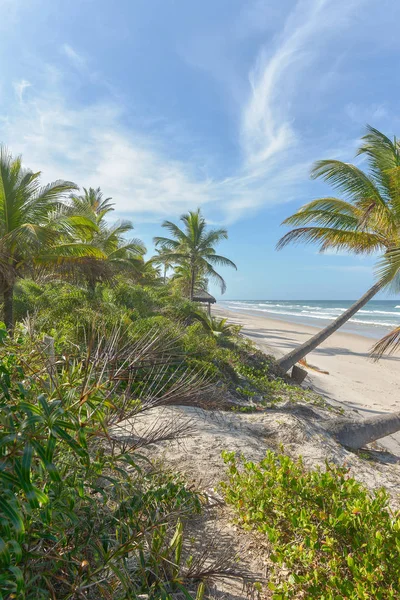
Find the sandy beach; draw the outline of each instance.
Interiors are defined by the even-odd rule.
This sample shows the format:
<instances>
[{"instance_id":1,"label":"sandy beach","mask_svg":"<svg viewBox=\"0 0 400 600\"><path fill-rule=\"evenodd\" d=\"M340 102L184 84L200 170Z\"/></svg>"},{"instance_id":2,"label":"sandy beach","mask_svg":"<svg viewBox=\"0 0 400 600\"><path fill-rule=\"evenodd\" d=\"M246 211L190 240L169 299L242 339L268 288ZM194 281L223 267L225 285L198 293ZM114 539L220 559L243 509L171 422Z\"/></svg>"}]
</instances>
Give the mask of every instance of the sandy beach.
<instances>
[{"instance_id":1,"label":"sandy beach","mask_svg":"<svg viewBox=\"0 0 400 600\"><path fill-rule=\"evenodd\" d=\"M364 416L400 411L400 355L384 358L377 362L370 361L368 354L374 340L358 335L340 332L334 334L313 352L308 355L307 362L330 374L324 374L310 369L305 382L331 402L342 404L349 408L357 411ZM279 357L307 339L318 330L314 327L291 323L262 316L255 316L242 312L238 313L215 305L212 310L214 315L228 317L229 321L243 325L242 333L251 339L263 351ZM400 456L400 433L383 439L380 443L398 456Z\"/></svg>"}]
</instances>

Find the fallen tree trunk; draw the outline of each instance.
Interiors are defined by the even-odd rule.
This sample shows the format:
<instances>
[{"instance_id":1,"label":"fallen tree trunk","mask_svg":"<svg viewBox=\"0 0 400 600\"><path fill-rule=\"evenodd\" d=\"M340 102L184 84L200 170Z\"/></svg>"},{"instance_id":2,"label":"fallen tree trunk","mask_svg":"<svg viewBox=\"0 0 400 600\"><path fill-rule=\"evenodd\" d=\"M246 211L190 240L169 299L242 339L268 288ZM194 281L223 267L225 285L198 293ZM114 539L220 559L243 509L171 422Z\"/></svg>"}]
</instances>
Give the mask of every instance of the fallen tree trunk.
<instances>
[{"instance_id":1,"label":"fallen tree trunk","mask_svg":"<svg viewBox=\"0 0 400 600\"><path fill-rule=\"evenodd\" d=\"M394 433L400 431L400 413L392 413L371 417L363 420L357 421L345 418L327 421L321 425L326 432L331 435L342 445L354 449L359 449L367 444L378 440Z\"/></svg>"}]
</instances>

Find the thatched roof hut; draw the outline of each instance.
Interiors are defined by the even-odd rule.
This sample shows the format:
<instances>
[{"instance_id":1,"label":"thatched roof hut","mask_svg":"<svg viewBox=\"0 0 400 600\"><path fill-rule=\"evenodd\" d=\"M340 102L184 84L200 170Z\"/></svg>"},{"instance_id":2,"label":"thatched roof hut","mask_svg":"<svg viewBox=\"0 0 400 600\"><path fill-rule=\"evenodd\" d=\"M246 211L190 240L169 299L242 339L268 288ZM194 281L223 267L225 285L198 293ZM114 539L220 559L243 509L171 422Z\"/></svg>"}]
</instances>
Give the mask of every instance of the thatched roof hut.
<instances>
[{"instance_id":1,"label":"thatched roof hut","mask_svg":"<svg viewBox=\"0 0 400 600\"><path fill-rule=\"evenodd\" d=\"M206 291L202 289L200 289L195 291L193 298L193 302L206 303L208 306L208 314L211 314L211 304L212 304L216 303L216 299L210 294Z\"/></svg>"}]
</instances>

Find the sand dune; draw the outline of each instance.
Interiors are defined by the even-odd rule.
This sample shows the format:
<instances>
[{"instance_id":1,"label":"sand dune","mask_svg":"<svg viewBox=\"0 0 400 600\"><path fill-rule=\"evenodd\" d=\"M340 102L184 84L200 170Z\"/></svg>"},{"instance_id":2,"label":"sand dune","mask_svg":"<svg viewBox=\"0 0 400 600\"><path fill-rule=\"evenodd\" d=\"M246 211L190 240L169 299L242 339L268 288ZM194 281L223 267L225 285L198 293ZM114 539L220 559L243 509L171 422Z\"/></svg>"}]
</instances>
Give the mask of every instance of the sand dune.
<instances>
[{"instance_id":1,"label":"sand dune","mask_svg":"<svg viewBox=\"0 0 400 600\"><path fill-rule=\"evenodd\" d=\"M342 403L347 407L359 411L362 416L400 411L400 355L385 358L377 363L370 360L368 354L373 341L368 338L338 331L307 357L308 363L329 372L329 375L310 370L305 382L330 401ZM212 314L228 317L230 321L243 325L242 333L248 337L266 352L281 356L315 333L317 329L314 327L291 323L262 316L254 316L241 312L237 313L214 305ZM400 457L400 433L383 439L380 443Z\"/></svg>"}]
</instances>

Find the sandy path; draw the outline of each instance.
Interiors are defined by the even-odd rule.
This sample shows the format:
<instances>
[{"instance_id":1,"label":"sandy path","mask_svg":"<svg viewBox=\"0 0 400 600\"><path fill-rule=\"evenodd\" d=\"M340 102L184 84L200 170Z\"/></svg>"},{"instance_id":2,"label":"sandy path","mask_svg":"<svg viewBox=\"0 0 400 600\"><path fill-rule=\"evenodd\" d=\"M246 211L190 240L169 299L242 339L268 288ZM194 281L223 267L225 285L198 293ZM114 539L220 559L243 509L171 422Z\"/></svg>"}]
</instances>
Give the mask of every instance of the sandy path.
<instances>
[{"instance_id":1,"label":"sandy path","mask_svg":"<svg viewBox=\"0 0 400 600\"><path fill-rule=\"evenodd\" d=\"M321 374L311 370L306 380L316 391L330 400L342 403L349 407L359 411L365 416L387 412L400 411L400 356L387 357L376 363L367 358L372 341L366 337L340 332L336 332L307 357L309 363L329 372L329 375ZM230 321L243 325L242 332L258 345L264 351L280 357L315 333L317 328L268 318L263 316L254 316L240 312L234 312L217 306L213 308L213 314L228 317ZM400 432L385 439L381 443L400 457Z\"/></svg>"}]
</instances>

